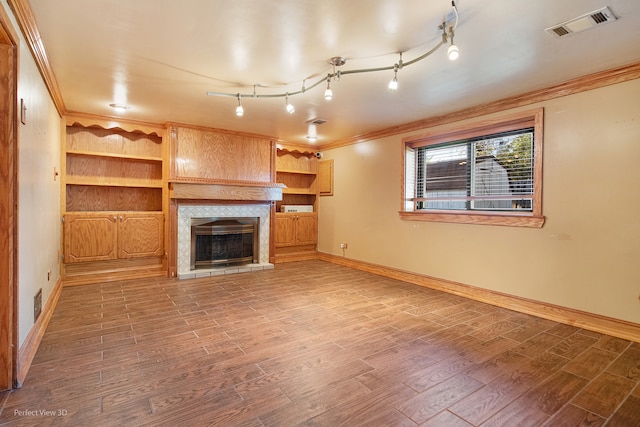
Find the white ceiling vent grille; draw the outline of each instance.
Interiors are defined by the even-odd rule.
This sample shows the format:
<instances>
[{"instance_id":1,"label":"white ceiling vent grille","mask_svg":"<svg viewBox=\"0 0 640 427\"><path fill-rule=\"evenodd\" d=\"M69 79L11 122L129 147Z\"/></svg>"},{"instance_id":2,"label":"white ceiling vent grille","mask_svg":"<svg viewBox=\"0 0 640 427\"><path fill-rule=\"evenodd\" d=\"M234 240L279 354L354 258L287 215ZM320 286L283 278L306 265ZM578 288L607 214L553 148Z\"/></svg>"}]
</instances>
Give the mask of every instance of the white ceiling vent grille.
<instances>
[{"instance_id":1,"label":"white ceiling vent grille","mask_svg":"<svg viewBox=\"0 0 640 427\"><path fill-rule=\"evenodd\" d=\"M608 7L603 8L565 22L546 29L545 31L556 38L560 38L584 31L599 25L614 21L617 19Z\"/></svg>"}]
</instances>

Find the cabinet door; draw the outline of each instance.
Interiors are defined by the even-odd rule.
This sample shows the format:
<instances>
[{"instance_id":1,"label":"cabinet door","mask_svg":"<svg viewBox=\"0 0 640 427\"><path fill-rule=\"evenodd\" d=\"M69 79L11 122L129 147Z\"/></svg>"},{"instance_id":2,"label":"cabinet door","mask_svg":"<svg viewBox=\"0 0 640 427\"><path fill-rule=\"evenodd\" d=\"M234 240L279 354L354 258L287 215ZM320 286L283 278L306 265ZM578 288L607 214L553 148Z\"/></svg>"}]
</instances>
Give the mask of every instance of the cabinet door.
<instances>
[{"instance_id":1,"label":"cabinet door","mask_svg":"<svg viewBox=\"0 0 640 427\"><path fill-rule=\"evenodd\" d=\"M295 244L295 218L293 215L276 213L275 226L275 246L278 247L287 246L291 246Z\"/></svg>"},{"instance_id":2,"label":"cabinet door","mask_svg":"<svg viewBox=\"0 0 640 427\"><path fill-rule=\"evenodd\" d=\"M298 213L296 216L296 244L301 245L317 244L317 213Z\"/></svg>"},{"instance_id":3,"label":"cabinet door","mask_svg":"<svg viewBox=\"0 0 640 427\"><path fill-rule=\"evenodd\" d=\"M118 258L132 258L139 257L160 256L164 254L163 239L163 214L160 212L150 212L146 213L124 213L119 215L118 220Z\"/></svg>"},{"instance_id":4,"label":"cabinet door","mask_svg":"<svg viewBox=\"0 0 640 427\"><path fill-rule=\"evenodd\" d=\"M115 214L95 213L83 213L79 214L65 214L63 230L64 238L64 259L65 263L92 261L108 260L117 258L117 226Z\"/></svg>"}]
</instances>

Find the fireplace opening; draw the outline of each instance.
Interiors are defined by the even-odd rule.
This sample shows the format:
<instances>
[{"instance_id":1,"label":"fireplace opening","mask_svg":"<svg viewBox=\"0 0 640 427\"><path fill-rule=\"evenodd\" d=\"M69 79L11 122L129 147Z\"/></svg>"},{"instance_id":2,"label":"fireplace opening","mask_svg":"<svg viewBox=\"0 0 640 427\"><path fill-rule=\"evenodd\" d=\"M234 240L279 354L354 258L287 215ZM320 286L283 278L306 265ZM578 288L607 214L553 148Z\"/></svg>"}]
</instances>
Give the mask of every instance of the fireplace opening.
<instances>
[{"instance_id":1,"label":"fireplace opening","mask_svg":"<svg viewBox=\"0 0 640 427\"><path fill-rule=\"evenodd\" d=\"M211 268L218 266L259 263L258 250L259 246L258 241L258 218L247 218L221 219L210 218L206 219L193 219L191 227L191 270Z\"/></svg>"}]
</instances>

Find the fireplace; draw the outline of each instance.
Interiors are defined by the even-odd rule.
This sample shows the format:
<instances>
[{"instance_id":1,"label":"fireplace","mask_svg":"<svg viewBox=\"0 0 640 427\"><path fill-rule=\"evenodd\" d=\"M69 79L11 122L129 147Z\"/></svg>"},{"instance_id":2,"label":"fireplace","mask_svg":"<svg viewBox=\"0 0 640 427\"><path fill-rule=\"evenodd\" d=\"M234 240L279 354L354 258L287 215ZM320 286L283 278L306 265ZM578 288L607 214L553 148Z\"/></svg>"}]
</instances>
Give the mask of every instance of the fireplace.
<instances>
[{"instance_id":1,"label":"fireplace","mask_svg":"<svg viewBox=\"0 0 640 427\"><path fill-rule=\"evenodd\" d=\"M213 267L257 263L259 259L259 245L258 241L259 235L258 229L259 225L259 218L212 218L200 219L192 219L191 232L191 270L204 269L209 269Z\"/></svg>"},{"instance_id":2,"label":"fireplace","mask_svg":"<svg viewBox=\"0 0 640 427\"><path fill-rule=\"evenodd\" d=\"M271 204L264 203L240 204L206 204L196 205L188 203L178 205L177 242L177 277L183 279L197 278L218 275L257 271L275 268L269 261L270 249L270 220ZM248 261L244 263L234 262L233 264L215 263L208 266L201 265L196 268L191 256L191 251L193 244L192 225L202 225L221 220L234 220L243 223L255 220L256 224L254 231L253 250L256 261Z\"/></svg>"}]
</instances>

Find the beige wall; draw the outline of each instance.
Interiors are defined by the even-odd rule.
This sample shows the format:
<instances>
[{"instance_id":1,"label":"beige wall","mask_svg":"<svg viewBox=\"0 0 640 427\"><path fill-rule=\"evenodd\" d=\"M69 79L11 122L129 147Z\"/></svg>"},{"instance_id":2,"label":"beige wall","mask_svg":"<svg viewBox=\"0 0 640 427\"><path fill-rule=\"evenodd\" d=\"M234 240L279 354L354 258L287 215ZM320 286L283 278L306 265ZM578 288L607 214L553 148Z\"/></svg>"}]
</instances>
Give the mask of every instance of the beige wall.
<instances>
[{"instance_id":1,"label":"beige wall","mask_svg":"<svg viewBox=\"0 0 640 427\"><path fill-rule=\"evenodd\" d=\"M44 305L48 299L59 276L60 267L58 253L60 246L60 179L54 180L54 167L60 172L61 121L29 49L7 4L3 0L2 5L12 20L12 25L20 37L17 101L22 98L26 104L26 125L18 124L18 299L18 321L19 343L21 347L34 324L33 306L35 293L42 287ZM51 278L47 280L47 271L51 271Z\"/></svg>"},{"instance_id":2,"label":"beige wall","mask_svg":"<svg viewBox=\"0 0 640 427\"><path fill-rule=\"evenodd\" d=\"M640 166L640 79L549 101L524 108L543 106L545 111L543 193L543 212L547 221L542 229L403 221L398 218L401 182L401 138L407 135L424 133L424 130L325 151L323 159L334 159L335 181L334 196L319 198L319 251L342 256L340 242L348 242L345 257L395 268L629 321L640 323Z\"/></svg>"}]
</instances>

